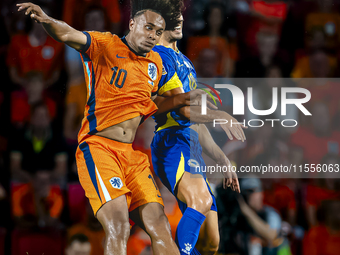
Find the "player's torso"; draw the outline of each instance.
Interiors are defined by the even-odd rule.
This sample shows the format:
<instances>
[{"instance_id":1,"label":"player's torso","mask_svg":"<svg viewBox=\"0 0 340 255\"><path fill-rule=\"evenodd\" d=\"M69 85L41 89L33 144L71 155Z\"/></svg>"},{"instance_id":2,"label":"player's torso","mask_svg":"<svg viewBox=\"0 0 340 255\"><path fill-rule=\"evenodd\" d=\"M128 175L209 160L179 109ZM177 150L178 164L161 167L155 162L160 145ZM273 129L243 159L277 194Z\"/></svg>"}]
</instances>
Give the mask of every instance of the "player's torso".
<instances>
[{"instance_id":1,"label":"player's torso","mask_svg":"<svg viewBox=\"0 0 340 255\"><path fill-rule=\"evenodd\" d=\"M137 97L150 97L155 81L157 78L157 64L152 59L145 57L136 55L128 49L124 43L119 41L122 39L118 38L112 41L108 47L111 50L105 50L106 54L103 53L98 59L97 63L94 64L94 73L95 71L97 85L95 90L102 91L99 93L106 93L113 96L109 98L103 97L101 100L116 98L120 96L125 98L128 97L132 98Z\"/></svg>"},{"instance_id":2,"label":"player's torso","mask_svg":"<svg viewBox=\"0 0 340 255\"><path fill-rule=\"evenodd\" d=\"M88 134L93 134L107 128L118 124L138 116L147 115L156 110L157 108L151 100L151 92L157 84L160 74L161 62L160 58L155 57L155 53L149 53L145 56L138 56L125 45L121 39L116 36L112 36L112 40L108 44L105 50L100 53L96 59L89 59L86 54L82 54L84 65L88 99L85 109L85 117L83 120L80 136Z\"/></svg>"}]
</instances>

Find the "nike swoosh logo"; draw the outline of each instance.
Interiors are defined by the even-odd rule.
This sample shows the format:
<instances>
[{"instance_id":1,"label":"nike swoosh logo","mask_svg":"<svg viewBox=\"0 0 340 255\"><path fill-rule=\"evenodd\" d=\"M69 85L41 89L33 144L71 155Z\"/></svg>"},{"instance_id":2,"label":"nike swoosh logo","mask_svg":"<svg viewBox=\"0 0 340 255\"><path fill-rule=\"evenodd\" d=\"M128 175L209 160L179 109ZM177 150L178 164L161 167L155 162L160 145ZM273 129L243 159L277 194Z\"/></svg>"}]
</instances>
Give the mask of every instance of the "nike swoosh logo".
<instances>
[{"instance_id":1,"label":"nike swoosh logo","mask_svg":"<svg viewBox=\"0 0 340 255\"><path fill-rule=\"evenodd\" d=\"M125 58L127 57L122 57L117 54L116 57L119 58Z\"/></svg>"},{"instance_id":2,"label":"nike swoosh logo","mask_svg":"<svg viewBox=\"0 0 340 255\"><path fill-rule=\"evenodd\" d=\"M157 194L158 197L161 198L161 196Z\"/></svg>"}]
</instances>

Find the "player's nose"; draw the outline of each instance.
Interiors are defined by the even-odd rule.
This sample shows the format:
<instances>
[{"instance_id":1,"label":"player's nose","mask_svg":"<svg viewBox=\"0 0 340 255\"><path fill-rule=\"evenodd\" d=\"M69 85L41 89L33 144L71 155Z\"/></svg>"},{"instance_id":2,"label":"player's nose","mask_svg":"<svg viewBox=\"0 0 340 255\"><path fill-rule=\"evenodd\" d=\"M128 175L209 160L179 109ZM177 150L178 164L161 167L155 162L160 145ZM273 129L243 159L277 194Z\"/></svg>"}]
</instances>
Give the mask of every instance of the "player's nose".
<instances>
[{"instance_id":1,"label":"player's nose","mask_svg":"<svg viewBox=\"0 0 340 255\"><path fill-rule=\"evenodd\" d=\"M151 32L150 30L148 37L153 40L157 39L156 38L156 31L152 30Z\"/></svg>"}]
</instances>

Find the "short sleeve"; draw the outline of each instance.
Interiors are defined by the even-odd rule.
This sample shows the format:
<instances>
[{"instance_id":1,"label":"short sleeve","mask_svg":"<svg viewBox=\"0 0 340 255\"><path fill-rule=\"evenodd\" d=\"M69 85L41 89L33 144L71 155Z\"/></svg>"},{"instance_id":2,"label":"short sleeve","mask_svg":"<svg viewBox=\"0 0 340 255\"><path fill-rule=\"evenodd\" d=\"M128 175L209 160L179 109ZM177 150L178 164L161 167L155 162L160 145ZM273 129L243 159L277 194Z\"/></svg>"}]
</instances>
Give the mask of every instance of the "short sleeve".
<instances>
[{"instance_id":1,"label":"short sleeve","mask_svg":"<svg viewBox=\"0 0 340 255\"><path fill-rule=\"evenodd\" d=\"M91 60L92 60L96 58L107 46L112 39L112 34L109 32L103 32L105 33L92 31L90 32L83 32L86 36L87 37L87 41L85 45L78 51L83 54L85 53Z\"/></svg>"},{"instance_id":2,"label":"short sleeve","mask_svg":"<svg viewBox=\"0 0 340 255\"><path fill-rule=\"evenodd\" d=\"M166 92L179 87L183 87L182 83L179 78L176 71L176 64L172 58L168 55L161 52L159 53L163 61L162 74L160 82L158 86L158 95L162 95Z\"/></svg>"}]
</instances>

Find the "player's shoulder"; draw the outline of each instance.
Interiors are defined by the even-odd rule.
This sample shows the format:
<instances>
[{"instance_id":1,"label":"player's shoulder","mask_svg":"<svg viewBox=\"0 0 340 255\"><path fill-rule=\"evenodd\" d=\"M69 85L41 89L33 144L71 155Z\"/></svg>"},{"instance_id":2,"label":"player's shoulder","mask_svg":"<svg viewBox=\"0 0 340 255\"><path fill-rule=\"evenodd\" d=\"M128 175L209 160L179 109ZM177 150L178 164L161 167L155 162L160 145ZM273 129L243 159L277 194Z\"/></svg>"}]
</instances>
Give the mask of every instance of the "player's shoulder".
<instances>
[{"instance_id":1,"label":"player's shoulder","mask_svg":"<svg viewBox=\"0 0 340 255\"><path fill-rule=\"evenodd\" d=\"M94 38L97 41L116 42L120 41L120 39L117 35L110 33L112 32L108 32L90 31L84 31L85 35L90 35L91 39L91 42Z\"/></svg>"},{"instance_id":2,"label":"player's shoulder","mask_svg":"<svg viewBox=\"0 0 340 255\"><path fill-rule=\"evenodd\" d=\"M152 50L149 53L148 58L152 61L156 63L156 64L161 66L163 62L162 63L162 59L159 53Z\"/></svg>"},{"instance_id":3,"label":"player's shoulder","mask_svg":"<svg viewBox=\"0 0 340 255\"><path fill-rule=\"evenodd\" d=\"M166 47L162 45L156 45L153 49L154 52L158 53L160 57L162 60L163 64L170 65L172 65L176 63L177 58L176 53L172 48Z\"/></svg>"},{"instance_id":4,"label":"player's shoulder","mask_svg":"<svg viewBox=\"0 0 340 255\"><path fill-rule=\"evenodd\" d=\"M176 58L176 53L172 48L161 45L157 44L159 45L156 45L153 49L154 52L157 52L163 59L163 57Z\"/></svg>"}]
</instances>

